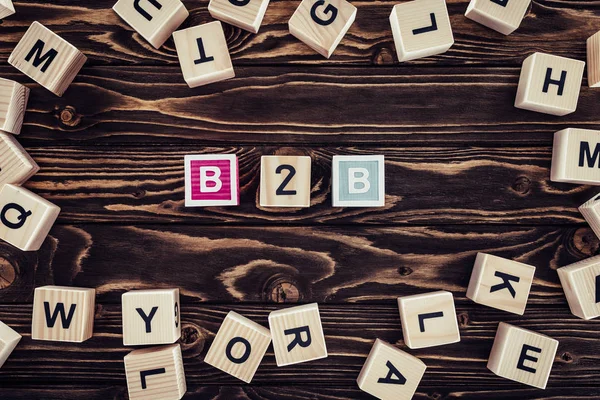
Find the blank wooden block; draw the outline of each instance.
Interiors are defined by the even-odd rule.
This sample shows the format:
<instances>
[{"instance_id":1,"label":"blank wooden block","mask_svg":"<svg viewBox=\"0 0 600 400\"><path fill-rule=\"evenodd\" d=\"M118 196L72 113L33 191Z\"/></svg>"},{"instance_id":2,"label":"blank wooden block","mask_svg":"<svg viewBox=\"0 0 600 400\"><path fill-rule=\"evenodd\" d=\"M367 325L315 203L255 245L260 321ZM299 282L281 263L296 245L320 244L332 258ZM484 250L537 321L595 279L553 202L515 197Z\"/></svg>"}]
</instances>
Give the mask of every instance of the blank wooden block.
<instances>
[{"instance_id":1,"label":"blank wooden block","mask_svg":"<svg viewBox=\"0 0 600 400\"><path fill-rule=\"evenodd\" d=\"M303 305L271 312L269 316L269 322L277 366L285 366L325 358L327 357L327 351L318 306L316 302L311 304Z\"/></svg>"},{"instance_id":2,"label":"blank wooden block","mask_svg":"<svg viewBox=\"0 0 600 400\"><path fill-rule=\"evenodd\" d=\"M47 236L60 211L60 208L26 189L10 184L5 184L0 191L0 239L1 239L24 251L35 251L39 249Z\"/></svg>"},{"instance_id":3,"label":"blank wooden block","mask_svg":"<svg viewBox=\"0 0 600 400\"><path fill-rule=\"evenodd\" d=\"M221 22L214 21L209 23L174 32L173 36L180 64L184 78L189 87L192 88L228 79L233 78L235 75Z\"/></svg>"},{"instance_id":4,"label":"blank wooden block","mask_svg":"<svg viewBox=\"0 0 600 400\"><path fill-rule=\"evenodd\" d=\"M557 182L564 182L580 184L596 185L600 185L600 131L583 129L568 128L554 133L551 173L551 180Z\"/></svg>"},{"instance_id":5,"label":"blank wooden block","mask_svg":"<svg viewBox=\"0 0 600 400\"><path fill-rule=\"evenodd\" d=\"M125 370L129 395L129 400L178 400L182 398L187 390L181 349L179 343L163 346L146 348L133 351L124 357Z\"/></svg>"},{"instance_id":6,"label":"blank wooden block","mask_svg":"<svg viewBox=\"0 0 600 400\"><path fill-rule=\"evenodd\" d=\"M0 0L0 19L3 19L15 13L15 9L13 4L11 0Z\"/></svg>"},{"instance_id":7,"label":"blank wooden block","mask_svg":"<svg viewBox=\"0 0 600 400\"><path fill-rule=\"evenodd\" d=\"M444 53L454 44L454 39L445 0L415 0L395 5L389 18L398 58L400 62L421 58Z\"/></svg>"},{"instance_id":8,"label":"blank wooden block","mask_svg":"<svg viewBox=\"0 0 600 400\"><path fill-rule=\"evenodd\" d=\"M477 303L523 316L525 311L536 268L532 266L493 255L478 252L467 292L467 297Z\"/></svg>"},{"instance_id":9,"label":"blank wooden block","mask_svg":"<svg viewBox=\"0 0 600 400\"><path fill-rule=\"evenodd\" d=\"M295 37L326 58L330 58L340 42L355 20L357 11L356 7L344 0L303 0L292 16L288 23L290 33Z\"/></svg>"},{"instance_id":10,"label":"blank wooden block","mask_svg":"<svg viewBox=\"0 0 600 400\"><path fill-rule=\"evenodd\" d=\"M541 334L504 323L500 322L488 363L487 367L497 375L507 379L523 383L530 386L545 389L551 371L558 346L558 341Z\"/></svg>"},{"instance_id":11,"label":"blank wooden block","mask_svg":"<svg viewBox=\"0 0 600 400\"><path fill-rule=\"evenodd\" d=\"M558 269L557 271L572 313L577 316L586 320L590 320L600 316L600 256L595 256Z\"/></svg>"},{"instance_id":12,"label":"blank wooden block","mask_svg":"<svg viewBox=\"0 0 600 400\"><path fill-rule=\"evenodd\" d=\"M579 211L587 222L598 238L600 238L600 194L597 194L579 207Z\"/></svg>"},{"instance_id":13,"label":"blank wooden block","mask_svg":"<svg viewBox=\"0 0 600 400\"><path fill-rule=\"evenodd\" d=\"M525 59L521 71L515 103L515 107L522 109L560 116L570 114L576 110L581 86L585 62L581 61L542 53L535 53Z\"/></svg>"},{"instance_id":14,"label":"blank wooden block","mask_svg":"<svg viewBox=\"0 0 600 400\"><path fill-rule=\"evenodd\" d=\"M332 203L333 207L381 207L385 206L385 161L383 155L375 155L373 156L333 156L332 165Z\"/></svg>"},{"instance_id":15,"label":"blank wooden block","mask_svg":"<svg viewBox=\"0 0 600 400\"><path fill-rule=\"evenodd\" d=\"M505 35L509 35L519 27L528 9L531 0L471 0L465 14L466 17L496 31Z\"/></svg>"},{"instance_id":16,"label":"blank wooden block","mask_svg":"<svg viewBox=\"0 0 600 400\"><path fill-rule=\"evenodd\" d=\"M270 0L210 0L208 9L212 17L246 30L253 33L258 32Z\"/></svg>"},{"instance_id":17,"label":"blank wooden block","mask_svg":"<svg viewBox=\"0 0 600 400\"><path fill-rule=\"evenodd\" d=\"M307 156L261 156L261 163L260 196L260 205L264 207L310 207L311 180L311 158Z\"/></svg>"},{"instance_id":18,"label":"blank wooden block","mask_svg":"<svg viewBox=\"0 0 600 400\"><path fill-rule=\"evenodd\" d=\"M589 87L600 87L600 31L587 39L587 45L588 83Z\"/></svg>"},{"instance_id":19,"label":"blank wooden block","mask_svg":"<svg viewBox=\"0 0 600 400\"><path fill-rule=\"evenodd\" d=\"M179 289L136 290L122 294L122 311L123 345L145 345L168 344L176 342L181 337Z\"/></svg>"},{"instance_id":20,"label":"blank wooden block","mask_svg":"<svg viewBox=\"0 0 600 400\"><path fill-rule=\"evenodd\" d=\"M224 320L204 360L208 364L225 372L247 383L251 382L262 360L271 341L271 334L268 329L232 311L230 311Z\"/></svg>"},{"instance_id":21,"label":"blank wooden block","mask_svg":"<svg viewBox=\"0 0 600 400\"><path fill-rule=\"evenodd\" d=\"M410 348L415 349L443 345L460 342L460 335L455 308L454 301L452 293L445 291L438 291L429 293L402 297L398 298L398 302L405 344Z\"/></svg>"},{"instance_id":22,"label":"blank wooden block","mask_svg":"<svg viewBox=\"0 0 600 400\"><path fill-rule=\"evenodd\" d=\"M232 154L218 154L214 155L185 155L185 207L202 206L218 206L239 205L239 182L238 163L236 155Z\"/></svg>"},{"instance_id":23,"label":"blank wooden block","mask_svg":"<svg viewBox=\"0 0 600 400\"><path fill-rule=\"evenodd\" d=\"M87 57L72 45L38 22L33 23L19 42L11 54L8 61L12 65L44 87L58 96L62 96L86 62Z\"/></svg>"},{"instance_id":24,"label":"blank wooden block","mask_svg":"<svg viewBox=\"0 0 600 400\"><path fill-rule=\"evenodd\" d=\"M57 286L43 286L35 289L34 297L32 323L32 339L38 340L68 342L82 342L92 337L93 332L95 309L95 289Z\"/></svg>"},{"instance_id":25,"label":"blank wooden block","mask_svg":"<svg viewBox=\"0 0 600 400\"><path fill-rule=\"evenodd\" d=\"M114 12L118 15L156 49L160 48L164 43L189 15L188 11L180 0L150 0L146 1L132 0L119 0L113 7Z\"/></svg>"},{"instance_id":26,"label":"blank wooden block","mask_svg":"<svg viewBox=\"0 0 600 400\"><path fill-rule=\"evenodd\" d=\"M0 130L17 135L20 133L29 96L30 89L16 82L6 79L0 78Z\"/></svg>"},{"instance_id":27,"label":"blank wooden block","mask_svg":"<svg viewBox=\"0 0 600 400\"><path fill-rule=\"evenodd\" d=\"M36 163L12 135L0 133L0 186L7 183L12 184L19 185L25 182L32 176L39 171L39 167Z\"/></svg>"},{"instance_id":28,"label":"blank wooden block","mask_svg":"<svg viewBox=\"0 0 600 400\"><path fill-rule=\"evenodd\" d=\"M1 368L17 345L21 339L21 335L20 335L15 331L7 325L0 321L0 368Z\"/></svg>"},{"instance_id":29,"label":"blank wooden block","mask_svg":"<svg viewBox=\"0 0 600 400\"><path fill-rule=\"evenodd\" d=\"M360 389L382 400L411 400L424 374L427 367L421 360L377 338L360 373L357 382Z\"/></svg>"}]
</instances>

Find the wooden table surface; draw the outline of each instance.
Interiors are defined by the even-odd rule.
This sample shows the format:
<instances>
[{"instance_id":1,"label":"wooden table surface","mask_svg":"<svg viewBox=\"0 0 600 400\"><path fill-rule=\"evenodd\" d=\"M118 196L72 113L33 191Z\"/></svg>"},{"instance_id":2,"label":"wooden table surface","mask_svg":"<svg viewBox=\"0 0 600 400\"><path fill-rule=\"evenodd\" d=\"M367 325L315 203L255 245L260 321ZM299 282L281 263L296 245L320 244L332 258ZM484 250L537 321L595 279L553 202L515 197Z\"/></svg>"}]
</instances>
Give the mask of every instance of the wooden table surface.
<instances>
[{"instance_id":1,"label":"wooden table surface","mask_svg":"<svg viewBox=\"0 0 600 400\"><path fill-rule=\"evenodd\" d=\"M156 51L111 10L114 0L16 0L17 13L0 24L0 76L28 84L31 94L20 141L42 168L25 186L63 208L61 214L40 252L25 253L0 243L0 318L25 337L0 372L0 399L127 399L123 357L132 349L122 346L120 296L129 289L179 287L182 292L183 350L189 399L371 399L354 383L375 337L404 348L396 297L442 289L455 295L462 337L461 344L411 351L429 366L415 399L600 399L600 320L585 322L570 313L555 269L598 253L600 244L576 209L597 192L598 188L549 182L553 132L568 127L600 129L600 89L588 89L585 77L576 113L559 118L513 108L521 61L535 50L585 60L585 39L600 29L600 1L535 0L518 31L506 37L464 18L468 0L448 1L456 44L445 54L398 65L388 18L395 1L356 1L358 18L329 61L288 34L287 23L299 0L272 0L258 35L224 25L237 78L190 90L183 80L172 40ZM319 302L330 356L326 359L277 369L271 348L249 387L202 362L224 315L232 309L266 326L268 313L296 302ZM49 283L97 288L95 336L81 345L30 340L33 288ZM88 61L62 99L54 96L5 62L27 27L36 19L86 53ZM502 321L539 331L561 341L547 391L538 390L497 377L485 368L498 322ZM538 266L527 311L523 318L475 304L464 297L476 254L480 250ZM235 153L240 159L241 205L237 207L184 208L184 154ZM384 154L386 158L386 207L377 209L331 208L331 157L337 154ZM309 155L313 158L312 207L304 209L268 209L258 206L260 155ZM191 14L183 28L211 21L206 0L183 0Z\"/></svg>"}]
</instances>

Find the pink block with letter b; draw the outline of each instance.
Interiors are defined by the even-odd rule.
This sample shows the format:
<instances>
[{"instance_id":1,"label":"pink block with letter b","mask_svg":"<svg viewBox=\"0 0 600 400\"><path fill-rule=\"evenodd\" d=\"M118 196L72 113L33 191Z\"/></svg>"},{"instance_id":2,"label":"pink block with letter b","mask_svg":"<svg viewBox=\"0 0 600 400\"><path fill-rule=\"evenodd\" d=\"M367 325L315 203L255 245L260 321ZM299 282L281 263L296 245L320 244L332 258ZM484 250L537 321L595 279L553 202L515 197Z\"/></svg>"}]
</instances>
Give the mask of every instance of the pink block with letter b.
<instances>
[{"instance_id":1,"label":"pink block with letter b","mask_svg":"<svg viewBox=\"0 0 600 400\"><path fill-rule=\"evenodd\" d=\"M239 205L239 183L238 164L236 155L223 154L219 155L185 155L185 207L204 206L214 206Z\"/></svg>"}]
</instances>

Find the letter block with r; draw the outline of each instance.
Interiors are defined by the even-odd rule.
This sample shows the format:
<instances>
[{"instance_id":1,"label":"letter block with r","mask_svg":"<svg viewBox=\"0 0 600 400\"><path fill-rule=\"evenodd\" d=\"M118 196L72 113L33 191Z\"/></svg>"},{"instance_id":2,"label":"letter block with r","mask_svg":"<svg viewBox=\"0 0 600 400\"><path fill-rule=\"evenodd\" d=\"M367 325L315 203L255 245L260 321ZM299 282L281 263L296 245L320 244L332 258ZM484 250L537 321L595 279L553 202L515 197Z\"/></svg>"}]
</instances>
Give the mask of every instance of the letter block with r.
<instances>
[{"instance_id":1,"label":"letter block with r","mask_svg":"<svg viewBox=\"0 0 600 400\"><path fill-rule=\"evenodd\" d=\"M214 155L186 155L184 160L185 164L185 207L204 206L216 206L239 205L239 178L237 156L230 154L216 154Z\"/></svg>"},{"instance_id":2,"label":"letter block with r","mask_svg":"<svg viewBox=\"0 0 600 400\"><path fill-rule=\"evenodd\" d=\"M365 156L333 156L332 165L332 205L335 207L381 207L385 205L385 161L383 155Z\"/></svg>"}]
</instances>

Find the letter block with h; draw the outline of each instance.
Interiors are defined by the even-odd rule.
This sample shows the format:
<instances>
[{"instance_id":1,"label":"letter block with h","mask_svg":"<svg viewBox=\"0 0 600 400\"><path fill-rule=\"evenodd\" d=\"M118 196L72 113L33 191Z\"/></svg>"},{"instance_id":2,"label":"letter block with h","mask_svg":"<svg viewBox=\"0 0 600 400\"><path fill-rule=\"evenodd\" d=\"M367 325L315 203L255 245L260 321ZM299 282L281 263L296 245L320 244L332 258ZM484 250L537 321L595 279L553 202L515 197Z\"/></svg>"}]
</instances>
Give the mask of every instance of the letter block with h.
<instances>
[{"instance_id":1,"label":"letter block with h","mask_svg":"<svg viewBox=\"0 0 600 400\"><path fill-rule=\"evenodd\" d=\"M44 286L35 289L34 296L32 323L32 339L39 340L69 342L82 342L92 337L95 311L95 289L57 286Z\"/></svg>"},{"instance_id":2,"label":"letter block with h","mask_svg":"<svg viewBox=\"0 0 600 400\"><path fill-rule=\"evenodd\" d=\"M500 322L488 363L487 368L501 377L541 389L545 389L550 375L559 344L557 340L541 334L505 323Z\"/></svg>"},{"instance_id":3,"label":"letter block with h","mask_svg":"<svg viewBox=\"0 0 600 400\"><path fill-rule=\"evenodd\" d=\"M202 206L218 206L239 205L239 181L238 164L236 155L226 154L218 155L185 155L185 203L186 207Z\"/></svg>"},{"instance_id":4,"label":"letter block with h","mask_svg":"<svg viewBox=\"0 0 600 400\"><path fill-rule=\"evenodd\" d=\"M592 185L600 185L600 131L583 129L568 128L557 132L554 135L552 162L550 177L552 181Z\"/></svg>"},{"instance_id":5,"label":"letter block with h","mask_svg":"<svg viewBox=\"0 0 600 400\"><path fill-rule=\"evenodd\" d=\"M383 155L375 155L373 156L334 156L332 163L332 205L335 207L381 207L385 205L385 163Z\"/></svg>"},{"instance_id":6,"label":"letter block with h","mask_svg":"<svg viewBox=\"0 0 600 400\"><path fill-rule=\"evenodd\" d=\"M212 17L246 30L252 33L258 32L270 0L210 0L208 9Z\"/></svg>"},{"instance_id":7,"label":"letter block with h","mask_svg":"<svg viewBox=\"0 0 600 400\"><path fill-rule=\"evenodd\" d=\"M561 268L557 270L561 283L569 304L571 311L574 315L586 320L590 320L600 316L600 256L594 256Z\"/></svg>"}]
</instances>

